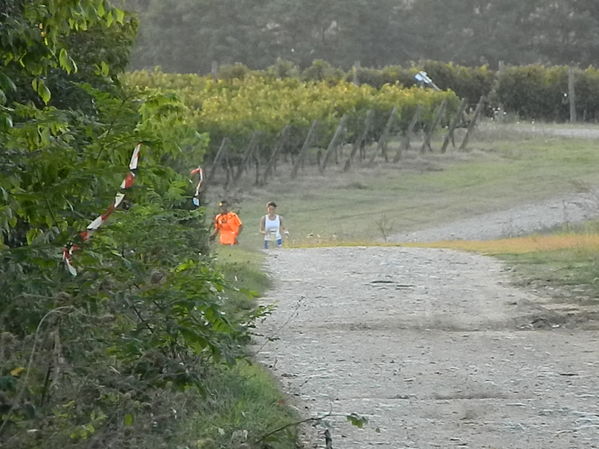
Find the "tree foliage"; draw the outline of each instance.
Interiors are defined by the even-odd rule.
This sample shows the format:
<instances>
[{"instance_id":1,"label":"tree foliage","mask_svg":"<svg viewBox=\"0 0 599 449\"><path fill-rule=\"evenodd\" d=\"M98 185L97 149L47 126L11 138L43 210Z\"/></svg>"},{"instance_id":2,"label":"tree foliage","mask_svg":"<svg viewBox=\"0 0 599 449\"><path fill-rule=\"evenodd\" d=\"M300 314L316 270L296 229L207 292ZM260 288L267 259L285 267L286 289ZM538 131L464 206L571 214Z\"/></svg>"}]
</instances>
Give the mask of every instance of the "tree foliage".
<instances>
[{"instance_id":1,"label":"tree foliage","mask_svg":"<svg viewBox=\"0 0 599 449\"><path fill-rule=\"evenodd\" d=\"M593 0L565 0L560 2L504 0L379 0L375 2L364 0L264 0L260 1L202 0L127 0L125 5L138 12L142 22L140 37L132 59L134 69L159 66L165 71L183 73L210 73L213 61L222 64L241 63L253 69L263 69L273 65L279 59L289 60L303 68L319 58L346 70L358 61L365 67L380 67L390 65L408 65L411 61L434 60L471 66L488 65L495 68L502 62L509 64L578 64L583 67L595 63L599 54L599 8Z\"/></svg>"},{"instance_id":2,"label":"tree foliage","mask_svg":"<svg viewBox=\"0 0 599 449\"><path fill-rule=\"evenodd\" d=\"M171 418L186 409L173 392L190 388L203 389L202 377L216 361L228 362L239 356L257 311L238 312L227 305L225 279L213 266L208 249L204 210L188 208L190 183L184 173L201 162L208 140L189 125L193 114L176 96L150 92L131 93L118 85L117 76L127 63L127 49L135 34L135 20L105 0L61 1L0 1L0 89L2 127L0 143L0 445L13 448L88 447L157 447L173 436ZM89 240L81 240L78 235L95 218L108 210L126 173L131 153L137 142L143 142L136 185L126 191L125 202ZM62 250L73 242L82 247L72 255L79 274L75 278L66 271L61 259Z\"/></svg>"}]
</instances>

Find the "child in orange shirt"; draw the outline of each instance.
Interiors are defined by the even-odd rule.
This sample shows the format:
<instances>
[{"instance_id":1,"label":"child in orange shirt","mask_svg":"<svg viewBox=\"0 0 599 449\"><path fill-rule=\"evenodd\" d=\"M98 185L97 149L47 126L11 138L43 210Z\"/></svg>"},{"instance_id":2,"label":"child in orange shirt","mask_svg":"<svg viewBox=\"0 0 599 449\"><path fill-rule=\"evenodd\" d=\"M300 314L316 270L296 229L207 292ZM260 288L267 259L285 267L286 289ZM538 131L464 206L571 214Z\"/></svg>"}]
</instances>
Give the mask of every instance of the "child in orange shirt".
<instances>
[{"instance_id":1,"label":"child in orange shirt","mask_svg":"<svg viewBox=\"0 0 599 449\"><path fill-rule=\"evenodd\" d=\"M228 201L224 200L219 203L220 213L215 216L214 221L214 229L210 236L211 240L215 238L217 233L219 234L219 243L225 245L233 245L238 244L238 236L243 228L243 224L239 217L235 212L229 211Z\"/></svg>"}]
</instances>

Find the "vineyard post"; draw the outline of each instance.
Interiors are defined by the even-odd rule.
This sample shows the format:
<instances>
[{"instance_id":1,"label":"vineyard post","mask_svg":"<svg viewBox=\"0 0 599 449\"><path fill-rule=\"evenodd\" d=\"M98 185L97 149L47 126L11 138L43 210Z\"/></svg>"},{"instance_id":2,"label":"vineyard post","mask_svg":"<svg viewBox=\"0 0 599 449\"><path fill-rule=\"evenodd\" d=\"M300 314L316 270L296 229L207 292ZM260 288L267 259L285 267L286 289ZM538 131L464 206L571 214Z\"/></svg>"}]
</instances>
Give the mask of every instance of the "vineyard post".
<instances>
[{"instance_id":1,"label":"vineyard post","mask_svg":"<svg viewBox=\"0 0 599 449\"><path fill-rule=\"evenodd\" d=\"M206 180L209 181L213 179L214 173L218 167L218 165L223 156L223 153L226 152L226 148L230 140L226 137L224 137L221 142L219 149L216 154L212 164L207 172Z\"/></svg>"},{"instance_id":2,"label":"vineyard post","mask_svg":"<svg viewBox=\"0 0 599 449\"><path fill-rule=\"evenodd\" d=\"M386 149L387 140L389 136L394 120L397 110L397 106L394 106L389 116L382 134L378 141L376 150L372 154L368 163L370 165L373 163L375 158L379 151L381 151L386 163L388 161L388 157Z\"/></svg>"},{"instance_id":3,"label":"vineyard post","mask_svg":"<svg viewBox=\"0 0 599 449\"><path fill-rule=\"evenodd\" d=\"M233 176L233 171L230 158L229 151L227 151L223 156L223 167L225 170L225 176L226 174L224 185L224 189L227 190L233 182L234 181Z\"/></svg>"},{"instance_id":4,"label":"vineyard post","mask_svg":"<svg viewBox=\"0 0 599 449\"><path fill-rule=\"evenodd\" d=\"M345 127L345 123L347 120L347 115L344 115L341 119L331 140L328 146L322 161L319 167L319 170L321 174L325 171L329 159L332 152L336 150L340 139L343 134Z\"/></svg>"},{"instance_id":5,"label":"vineyard post","mask_svg":"<svg viewBox=\"0 0 599 449\"><path fill-rule=\"evenodd\" d=\"M251 136L250 141L246 150L247 154L245 154L243 162L243 170L249 170L251 166L251 158L256 152L257 148L259 148L260 136L260 131L254 131Z\"/></svg>"},{"instance_id":6,"label":"vineyard post","mask_svg":"<svg viewBox=\"0 0 599 449\"><path fill-rule=\"evenodd\" d=\"M411 139L413 135L414 129L420 117L421 106L422 105L418 104L411 120L406 131L402 144L400 147L400 152L399 157L395 154L398 161L401 156L401 152L409 150L411 147Z\"/></svg>"},{"instance_id":7,"label":"vineyard post","mask_svg":"<svg viewBox=\"0 0 599 449\"><path fill-rule=\"evenodd\" d=\"M305 140L293 166L291 174L292 179L296 178L299 168L312 141L318 122L316 119L312 123Z\"/></svg>"},{"instance_id":8,"label":"vineyard post","mask_svg":"<svg viewBox=\"0 0 599 449\"><path fill-rule=\"evenodd\" d=\"M276 171L276 163L278 154L285 145L289 137L290 125L286 125L279 134L280 136L271 153L262 177L262 184L266 184L271 172Z\"/></svg>"},{"instance_id":9,"label":"vineyard post","mask_svg":"<svg viewBox=\"0 0 599 449\"><path fill-rule=\"evenodd\" d=\"M453 146L455 149L454 133L455 129L460 121L465 109L467 102L466 98L462 98L458 108L457 112L451 120L448 127L448 131L444 139L441 149L441 153L445 153L450 140L451 140Z\"/></svg>"},{"instance_id":10,"label":"vineyard post","mask_svg":"<svg viewBox=\"0 0 599 449\"><path fill-rule=\"evenodd\" d=\"M374 123L375 114L374 110L369 110L371 116L366 118L367 122L367 129L365 126L365 130L363 134L363 139L360 143L359 152L359 156L361 162L366 158L367 149L366 151L366 145L368 138L370 132L372 131Z\"/></svg>"},{"instance_id":11,"label":"vineyard post","mask_svg":"<svg viewBox=\"0 0 599 449\"><path fill-rule=\"evenodd\" d=\"M401 130L400 132L400 139L401 141L393 158L392 162L395 163L399 162L402 158L403 154L403 146L406 139L406 135L401 135ZM407 130L406 133L407 135Z\"/></svg>"},{"instance_id":12,"label":"vineyard post","mask_svg":"<svg viewBox=\"0 0 599 449\"><path fill-rule=\"evenodd\" d=\"M354 141L351 152L346 162L344 167L344 171L348 171L351 165L353 159L358 151L358 150L362 150L365 141L372 125L373 114L374 114L373 110L368 110L366 115L364 129L358 138Z\"/></svg>"},{"instance_id":13,"label":"vineyard post","mask_svg":"<svg viewBox=\"0 0 599 449\"><path fill-rule=\"evenodd\" d=\"M258 136L258 132L254 131L251 136L250 140L245 150L244 149L244 154L242 159L237 169L235 176L234 183L236 184L240 179L244 171L249 168L250 159L257 145Z\"/></svg>"},{"instance_id":14,"label":"vineyard post","mask_svg":"<svg viewBox=\"0 0 599 449\"><path fill-rule=\"evenodd\" d=\"M255 185L259 185L260 181L260 151L255 151L253 154L253 158L255 162Z\"/></svg>"},{"instance_id":15,"label":"vineyard post","mask_svg":"<svg viewBox=\"0 0 599 449\"><path fill-rule=\"evenodd\" d=\"M432 152L431 142L432 136L440 121L445 111L447 102L445 98L435 109L432 120L425 134L420 152L423 153L428 149L428 151Z\"/></svg>"},{"instance_id":16,"label":"vineyard post","mask_svg":"<svg viewBox=\"0 0 599 449\"><path fill-rule=\"evenodd\" d=\"M465 150L469 139L469 137L473 130L475 126L477 120L481 112L485 101L485 97L481 96L474 112L474 114L470 122L465 135L461 144L459 148L460 151Z\"/></svg>"}]
</instances>

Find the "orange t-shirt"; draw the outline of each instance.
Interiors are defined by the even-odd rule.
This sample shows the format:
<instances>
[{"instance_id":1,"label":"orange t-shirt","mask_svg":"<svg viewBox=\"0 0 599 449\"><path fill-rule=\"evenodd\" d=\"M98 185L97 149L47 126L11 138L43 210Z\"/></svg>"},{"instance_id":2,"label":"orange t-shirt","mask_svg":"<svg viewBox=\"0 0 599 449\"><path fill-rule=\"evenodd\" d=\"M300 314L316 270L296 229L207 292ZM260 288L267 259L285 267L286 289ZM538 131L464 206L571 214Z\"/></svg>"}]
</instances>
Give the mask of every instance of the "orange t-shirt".
<instances>
[{"instance_id":1,"label":"orange t-shirt","mask_svg":"<svg viewBox=\"0 0 599 449\"><path fill-rule=\"evenodd\" d=\"M219 232L219 243L226 245L233 245L237 243L237 238L242 222L236 213L232 212L217 214L214 221L215 230L216 228Z\"/></svg>"}]
</instances>

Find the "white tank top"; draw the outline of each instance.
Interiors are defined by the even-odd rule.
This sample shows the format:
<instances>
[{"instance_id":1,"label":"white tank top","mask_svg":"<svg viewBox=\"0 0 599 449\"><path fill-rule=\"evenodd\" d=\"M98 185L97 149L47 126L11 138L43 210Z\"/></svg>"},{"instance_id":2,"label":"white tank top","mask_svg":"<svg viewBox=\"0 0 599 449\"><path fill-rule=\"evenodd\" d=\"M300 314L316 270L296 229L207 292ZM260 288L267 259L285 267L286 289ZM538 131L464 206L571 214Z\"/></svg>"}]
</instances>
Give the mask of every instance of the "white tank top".
<instances>
[{"instance_id":1,"label":"white tank top","mask_svg":"<svg viewBox=\"0 0 599 449\"><path fill-rule=\"evenodd\" d=\"M275 241L282 238L280 231L280 218L277 214L273 220L270 219L268 215L265 215L264 227L265 231L265 240Z\"/></svg>"}]
</instances>

